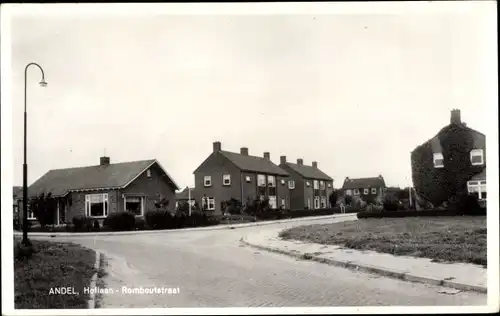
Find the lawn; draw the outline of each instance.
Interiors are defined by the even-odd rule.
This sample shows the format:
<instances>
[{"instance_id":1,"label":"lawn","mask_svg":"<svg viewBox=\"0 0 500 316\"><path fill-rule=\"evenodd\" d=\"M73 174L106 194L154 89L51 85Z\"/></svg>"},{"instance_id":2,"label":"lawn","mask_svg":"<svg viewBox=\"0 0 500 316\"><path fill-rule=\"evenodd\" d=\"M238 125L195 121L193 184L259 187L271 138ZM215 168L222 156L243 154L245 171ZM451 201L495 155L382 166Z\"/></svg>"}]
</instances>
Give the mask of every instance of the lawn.
<instances>
[{"instance_id":1,"label":"lawn","mask_svg":"<svg viewBox=\"0 0 500 316\"><path fill-rule=\"evenodd\" d=\"M88 295L83 293L83 288L89 286L91 277L94 273L95 254L92 250L86 249L74 244L30 240L37 251L30 258L14 259L14 277L15 309L62 309L87 308ZM61 287L73 287L77 295L49 294L51 289L59 288ZM14 245L20 242L20 238L15 238Z\"/></svg>"},{"instance_id":2,"label":"lawn","mask_svg":"<svg viewBox=\"0 0 500 316\"><path fill-rule=\"evenodd\" d=\"M286 230L279 234L284 239L293 239L322 244L329 244L342 245L348 248L363 250L373 250L379 252L418 257L430 258L438 262L458 262L471 263L486 266L487 262L486 223L486 217L455 216L457 217L388 218L377 219L373 218L322 225L301 226Z\"/></svg>"}]
</instances>

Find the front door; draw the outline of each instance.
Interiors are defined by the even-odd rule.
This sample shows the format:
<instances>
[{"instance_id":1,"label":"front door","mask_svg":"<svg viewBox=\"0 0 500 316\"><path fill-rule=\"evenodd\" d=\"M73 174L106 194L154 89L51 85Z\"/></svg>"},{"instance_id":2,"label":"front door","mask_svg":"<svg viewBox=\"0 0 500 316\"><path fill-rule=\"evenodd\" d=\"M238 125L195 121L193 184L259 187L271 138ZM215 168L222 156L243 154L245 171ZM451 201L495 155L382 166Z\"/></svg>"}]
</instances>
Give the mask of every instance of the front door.
<instances>
[{"instance_id":1,"label":"front door","mask_svg":"<svg viewBox=\"0 0 500 316\"><path fill-rule=\"evenodd\" d=\"M66 204L64 200L63 199L59 199L58 202L56 223L57 225L64 224L66 220Z\"/></svg>"}]
</instances>

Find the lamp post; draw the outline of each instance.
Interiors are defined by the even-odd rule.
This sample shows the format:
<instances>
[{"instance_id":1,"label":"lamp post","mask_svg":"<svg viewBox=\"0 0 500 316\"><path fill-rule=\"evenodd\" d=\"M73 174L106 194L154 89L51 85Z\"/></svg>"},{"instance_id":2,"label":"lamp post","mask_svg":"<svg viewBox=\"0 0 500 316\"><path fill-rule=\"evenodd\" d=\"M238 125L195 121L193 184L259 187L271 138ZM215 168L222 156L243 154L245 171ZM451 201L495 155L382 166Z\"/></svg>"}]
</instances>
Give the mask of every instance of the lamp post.
<instances>
[{"instance_id":1,"label":"lamp post","mask_svg":"<svg viewBox=\"0 0 500 316\"><path fill-rule=\"evenodd\" d=\"M39 68L41 72L42 78L39 83L43 88L47 85L42 67L36 63L33 62L26 65L24 73L24 153L23 176L23 235L22 244L27 246L32 243L28 240L28 216L27 212L28 208L27 205L28 201L27 182L27 105L27 71L30 66L35 66Z\"/></svg>"}]
</instances>

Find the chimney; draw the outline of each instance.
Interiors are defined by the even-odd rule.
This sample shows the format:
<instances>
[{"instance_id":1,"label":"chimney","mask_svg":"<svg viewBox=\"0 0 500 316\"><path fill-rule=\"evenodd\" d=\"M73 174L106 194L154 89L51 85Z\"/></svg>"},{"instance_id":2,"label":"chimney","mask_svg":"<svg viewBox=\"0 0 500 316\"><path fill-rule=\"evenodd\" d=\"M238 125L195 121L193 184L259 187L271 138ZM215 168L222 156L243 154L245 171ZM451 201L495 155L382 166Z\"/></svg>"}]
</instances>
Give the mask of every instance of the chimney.
<instances>
[{"instance_id":1,"label":"chimney","mask_svg":"<svg viewBox=\"0 0 500 316\"><path fill-rule=\"evenodd\" d=\"M450 124L461 124L461 114L459 109L454 109L451 111Z\"/></svg>"},{"instance_id":2,"label":"chimney","mask_svg":"<svg viewBox=\"0 0 500 316\"><path fill-rule=\"evenodd\" d=\"M217 141L213 143L213 152L217 152L221 151L221 142Z\"/></svg>"},{"instance_id":3,"label":"chimney","mask_svg":"<svg viewBox=\"0 0 500 316\"><path fill-rule=\"evenodd\" d=\"M297 159L297 164L301 166L303 165L303 159Z\"/></svg>"},{"instance_id":4,"label":"chimney","mask_svg":"<svg viewBox=\"0 0 500 316\"><path fill-rule=\"evenodd\" d=\"M240 150L240 154L246 156L248 156L249 152L248 153L248 148L246 147L241 147Z\"/></svg>"},{"instance_id":5,"label":"chimney","mask_svg":"<svg viewBox=\"0 0 500 316\"><path fill-rule=\"evenodd\" d=\"M268 152L264 152L263 157L268 160L270 160L270 153Z\"/></svg>"},{"instance_id":6,"label":"chimney","mask_svg":"<svg viewBox=\"0 0 500 316\"><path fill-rule=\"evenodd\" d=\"M316 169L318 168L317 163L318 162L314 161L312 163L312 167Z\"/></svg>"},{"instance_id":7,"label":"chimney","mask_svg":"<svg viewBox=\"0 0 500 316\"><path fill-rule=\"evenodd\" d=\"M286 156L280 156L280 164L286 164L287 160L286 162Z\"/></svg>"},{"instance_id":8,"label":"chimney","mask_svg":"<svg viewBox=\"0 0 500 316\"><path fill-rule=\"evenodd\" d=\"M110 158L105 156L101 157L100 158L100 164L101 166L105 166L110 164Z\"/></svg>"}]
</instances>

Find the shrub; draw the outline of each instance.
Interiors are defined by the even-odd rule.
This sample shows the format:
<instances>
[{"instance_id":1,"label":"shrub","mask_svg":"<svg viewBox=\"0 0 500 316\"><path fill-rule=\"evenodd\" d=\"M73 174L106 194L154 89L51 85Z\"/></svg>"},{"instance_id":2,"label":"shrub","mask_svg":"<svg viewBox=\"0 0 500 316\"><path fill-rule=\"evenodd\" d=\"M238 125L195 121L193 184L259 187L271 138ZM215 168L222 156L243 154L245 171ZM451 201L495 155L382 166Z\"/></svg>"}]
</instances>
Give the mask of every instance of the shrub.
<instances>
[{"instance_id":1,"label":"shrub","mask_svg":"<svg viewBox=\"0 0 500 316\"><path fill-rule=\"evenodd\" d=\"M171 213L167 211L158 210L154 210L152 211L148 211L146 214L145 219L147 226L148 226L153 229L164 229L173 228L173 219Z\"/></svg>"},{"instance_id":2,"label":"shrub","mask_svg":"<svg viewBox=\"0 0 500 316\"><path fill-rule=\"evenodd\" d=\"M339 194L338 190L334 189L330 194L328 198L329 200L330 205L333 207L336 205Z\"/></svg>"},{"instance_id":3,"label":"shrub","mask_svg":"<svg viewBox=\"0 0 500 316\"><path fill-rule=\"evenodd\" d=\"M16 215L15 217L14 215L13 222L13 229L15 230L19 230L17 231L21 230L22 226L21 227L21 222L19 218L20 217Z\"/></svg>"},{"instance_id":4,"label":"shrub","mask_svg":"<svg viewBox=\"0 0 500 316\"><path fill-rule=\"evenodd\" d=\"M241 214L242 208L242 203L238 200L234 198L229 199L231 200L226 201L225 206L226 204L226 211L231 214Z\"/></svg>"},{"instance_id":5,"label":"shrub","mask_svg":"<svg viewBox=\"0 0 500 316\"><path fill-rule=\"evenodd\" d=\"M20 260L29 259L36 251L33 245L32 244L28 245L21 244L23 243L21 242L17 243L15 243L14 250L14 256L15 260Z\"/></svg>"},{"instance_id":6,"label":"shrub","mask_svg":"<svg viewBox=\"0 0 500 316\"><path fill-rule=\"evenodd\" d=\"M127 212L116 212L118 213L113 213L107 216L105 223L106 226L115 231L126 231L133 230L135 227L135 216L133 213Z\"/></svg>"},{"instance_id":7,"label":"shrub","mask_svg":"<svg viewBox=\"0 0 500 316\"><path fill-rule=\"evenodd\" d=\"M55 216L57 208L57 201L53 198L51 192L46 195L42 193L39 197L33 198L29 201L31 208L36 218L42 227L52 224L55 220Z\"/></svg>"},{"instance_id":8,"label":"shrub","mask_svg":"<svg viewBox=\"0 0 500 316\"><path fill-rule=\"evenodd\" d=\"M344 201L346 205L351 205L352 203L352 196L348 195L347 194L344 198Z\"/></svg>"},{"instance_id":9,"label":"shrub","mask_svg":"<svg viewBox=\"0 0 500 316\"><path fill-rule=\"evenodd\" d=\"M75 216L74 218L73 216L72 222L74 226L74 230L77 232L91 231L90 230L91 226L90 224L90 220L88 217L84 216Z\"/></svg>"},{"instance_id":10,"label":"shrub","mask_svg":"<svg viewBox=\"0 0 500 316\"><path fill-rule=\"evenodd\" d=\"M399 203L398 198L391 194L389 194L385 196L383 203L383 208L387 211L397 211L399 207Z\"/></svg>"},{"instance_id":11,"label":"shrub","mask_svg":"<svg viewBox=\"0 0 500 316\"><path fill-rule=\"evenodd\" d=\"M451 197L448 201L448 209L455 212L468 215L473 215L477 213L481 213L481 210L478 199L475 195L470 195L464 192L461 192Z\"/></svg>"},{"instance_id":12,"label":"shrub","mask_svg":"<svg viewBox=\"0 0 500 316\"><path fill-rule=\"evenodd\" d=\"M458 216L463 215L462 213L450 210L424 210L420 211L408 210L403 211L392 211L370 212L360 212L356 215L358 219L367 218L383 218L387 217L390 218L413 217L419 217L423 216L427 217L444 216ZM474 214L468 214L471 215L475 215L482 216L486 215L486 210L483 209Z\"/></svg>"},{"instance_id":13,"label":"shrub","mask_svg":"<svg viewBox=\"0 0 500 316\"><path fill-rule=\"evenodd\" d=\"M97 231L96 232L100 231L100 225L98 220L94 220L93 225L93 231Z\"/></svg>"},{"instance_id":14,"label":"shrub","mask_svg":"<svg viewBox=\"0 0 500 316\"><path fill-rule=\"evenodd\" d=\"M140 217L139 217L135 219L135 228L138 230L144 230L146 225L146 222L144 218Z\"/></svg>"}]
</instances>

